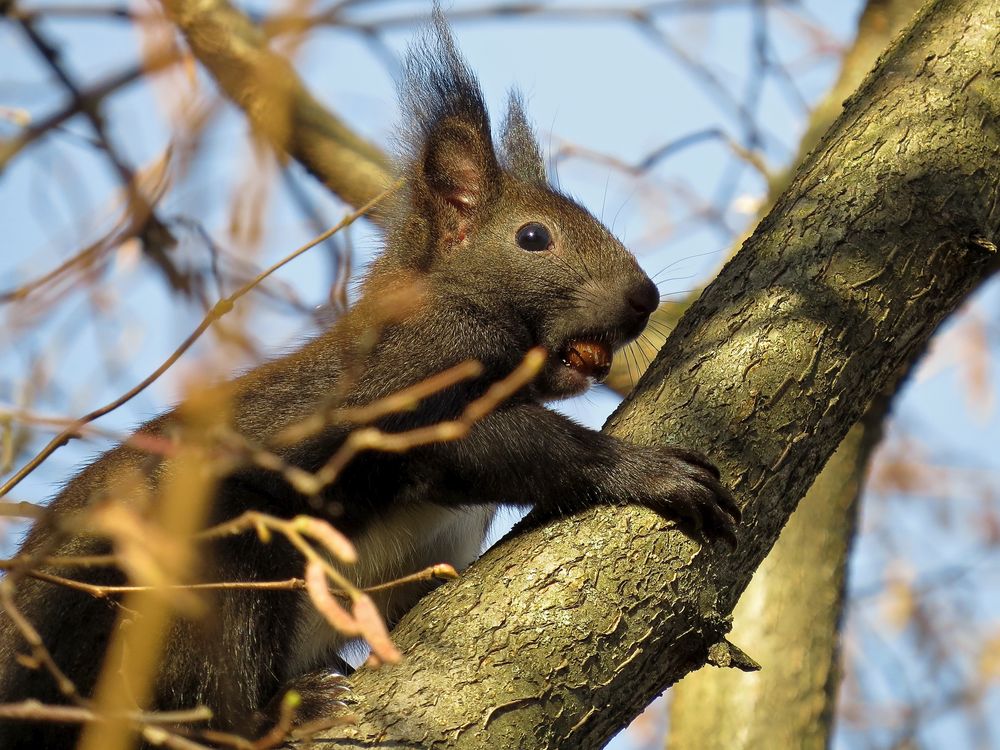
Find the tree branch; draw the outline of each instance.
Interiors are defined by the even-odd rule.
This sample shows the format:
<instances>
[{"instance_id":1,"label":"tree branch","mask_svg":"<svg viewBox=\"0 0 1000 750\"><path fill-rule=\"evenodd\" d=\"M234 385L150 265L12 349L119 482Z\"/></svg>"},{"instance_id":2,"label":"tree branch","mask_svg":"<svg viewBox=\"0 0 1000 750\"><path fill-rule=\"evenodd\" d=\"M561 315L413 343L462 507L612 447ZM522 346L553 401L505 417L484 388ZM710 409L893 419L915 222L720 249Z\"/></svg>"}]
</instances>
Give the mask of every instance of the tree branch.
<instances>
[{"instance_id":1,"label":"tree branch","mask_svg":"<svg viewBox=\"0 0 1000 750\"><path fill-rule=\"evenodd\" d=\"M891 401L891 393L876 400L839 446L796 509L771 552L757 571L734 611L734 626L729 638L749 650L764 668L756 673L742 673L736 670L700 670L684 679L671 692L668 746L673 750L732 750L774 747L828 748L841 678L839 650L848 558L855 532L858 507L871 451L880 441L883 421ZM813 112L799 148L797 162L811 151L842 110L842 102L853 93L889 43L914 18L922 0L869 0L859 20L855 41L845 55L837 82ZM795 174L792 168L771 182L772 201ZM705 715L716 717L709 727L704 724Z\"/></svg>"},{"instance_id":2,"label":"tree branch","mask_svg":"<svg viewBox=\"0 0 1000 750\"><path fill-rule=\"evenodd\" d=\"M598 747L668 685L705 662L709 648L723 637L734 604L808 486L867 404L919 351L942 319L995 265L1000 223L997 178L999 77L997 73L999 0L941 0L928 6L909 33L884 56L760 227L686 315L635 393L609 421L607 430L640 443L676 442L704 450L716 460L746 506L738 551L702 546L673 531L651 512L636 508L600 509L522 532L490 552L459 581L425 598L394 632L407 660L391 670L360 670L354 677L359 724L331 735L331 746Z\"/></svg>"},{"instance_id":3,"label":"tree branch","mask_svg":"<svg viewBox=\"0 0 1000 750\"><path fill-rule=\"evenodd\" d=\"M223 0L164 0L163 5L169 17L183 33L194 54L214 78L223 93L243 109L256 133L282 152L294 158L349 205L359 206L369 202L393 182L386 154L356 134L312 96L287 60L269 49L266 37L248 17ZM370 218L378 220L378 212Z\"/></svg>"}]
</instances>

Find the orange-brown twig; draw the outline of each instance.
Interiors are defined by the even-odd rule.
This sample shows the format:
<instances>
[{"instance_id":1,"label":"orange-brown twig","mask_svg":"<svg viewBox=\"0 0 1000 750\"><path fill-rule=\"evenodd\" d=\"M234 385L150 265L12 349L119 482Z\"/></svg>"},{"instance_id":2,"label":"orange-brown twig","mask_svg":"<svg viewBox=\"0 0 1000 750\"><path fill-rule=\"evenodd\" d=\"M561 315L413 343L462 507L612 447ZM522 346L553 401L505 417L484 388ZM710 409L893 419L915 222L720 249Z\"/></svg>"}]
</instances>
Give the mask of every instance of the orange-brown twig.
<instances>
[{"instance_id":1,"label":"orange-brown twig","mask_svg":"<svg viewBox=\"0 0 1000 750\"><path fill-rule=\"evenodd\" d=\"M351 433L340 448L323 467L314 474L315 484L310 494L316 494L334 482L348 462L359 453L368 450L378 450L390 452L405 452L419 446L457 440L466 436L474 425L494 410L504 401L533 380L546 361L546 352L539 347L528 352L519 366L506 377L490 386L486 393L469 404L457 419L398 433L387 433L372 427L362 428Z\"/></svg>"},{"instance_id":2,"label":"orange-brown twig","mask_svg":"<svg viewBox=\"0 0 1000 750\"><path fill-rule=\"evenodd\" d=\"M198 326L164 362L138 384L114 400L84 415L60 432L34 457L11 477L0 489L0 497L4 496L60 447L78 435L80 428L122 406L162 376L201 336L215 322L231 310L235 302L250 291L278 269L355 221L399 187L401 183L397 182L358 210L349 214L336 225L265 270L232 294L217 302L205 316Z\"/></svg>"}]
</instances>

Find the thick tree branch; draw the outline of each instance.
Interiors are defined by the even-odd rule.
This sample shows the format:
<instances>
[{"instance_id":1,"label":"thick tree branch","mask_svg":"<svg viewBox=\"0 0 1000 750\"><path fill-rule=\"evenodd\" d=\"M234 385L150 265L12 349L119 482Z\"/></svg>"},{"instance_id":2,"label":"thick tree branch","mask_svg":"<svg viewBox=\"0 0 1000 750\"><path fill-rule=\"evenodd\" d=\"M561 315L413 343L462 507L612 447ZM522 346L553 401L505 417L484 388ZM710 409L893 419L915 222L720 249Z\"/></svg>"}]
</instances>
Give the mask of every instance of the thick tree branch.
<instances>
[{"instance_id":1,"label":"thick tree branch","mask_svg":"<svg viewBox=\"0 0 1000 750\"><path fill-rule=\"evenodd\" d=\"M281 152L289 154L349 205L359 206L369 202L392 183L388 159L383 152L357 135L312 96L287 60L269 49L266 36L248 17L223 0L164 0L163 5L169 17L180 29L195 55L211 74L224 94L243 109L256 133L267 140Z\"/></svg>"},{"instance_id":2,"label":"thick tree branch","mask_svg":"<svg viewBox=\"0 0 1000 750\"><path fill-rule=\"evenodd\" d=\"M752 674L735 670L701 669L687 676L671 692L669 749L674 750L725 750L789 747L817 750L828 747L839 685L839 642L847 559L855 529L859 497L869 456L881 435L881 425L889 399L881 399L847 435L786 524L777 543L757 571L734 611L734 628L728 638L748 649L763 669ZM710 727L705 725L704 716L714 717Z\"/></svg>"},{"instance_id":3,"label":"thick tree branch","mask_svg":"<svg viewBox=\"0 0 1000 750\"><path fill-rule=\"evenodd\" d=\"M359 723L327 746L599 747L665 687L700 664L728 627L727 615L802 495L868 402L917 354L940 321L996 264L1000 90L999 57L1000 0L940 0L923 11L914 27L881 61L760 227L686 315L635 393L609 421L608 430L641 443L679 442L710 453L746 504L738 552L703 546L667 529L664 521L638 508L600 509L521 533L485 556L460 582L443 587L418 605L395 631L407 661L391 670L361 671L355 677Z\"/></svg>"},{"instance_id":4,"label":"thick tree branch","mask_svg":"<svg viewBox=\"0 0 1000 750\"><path fill-rule=\"evenodd\" d=\"M861 421L848 434L798 506L771 552L757 571L734 611L734 626L729 638L748 650L763 665L759 672L745 673L735 670L701 669L688 676L671 692L669 747L673 750L732 750L771 747L828 748L841 675L839 647L848 556L855 531L859 499L870 454L880 438L882 423L891 398L878 398ZM845 55L837 82L813 113L799 149L797 163L813 149L841 111L843 101L853 93L890 41L912 20L923 0L869 0L860 18L854 43ZM772 181L773 200L795 174L791 171ZM706 714L715 717L710 727L704 724Z\"/></svg>"}]
</instances>

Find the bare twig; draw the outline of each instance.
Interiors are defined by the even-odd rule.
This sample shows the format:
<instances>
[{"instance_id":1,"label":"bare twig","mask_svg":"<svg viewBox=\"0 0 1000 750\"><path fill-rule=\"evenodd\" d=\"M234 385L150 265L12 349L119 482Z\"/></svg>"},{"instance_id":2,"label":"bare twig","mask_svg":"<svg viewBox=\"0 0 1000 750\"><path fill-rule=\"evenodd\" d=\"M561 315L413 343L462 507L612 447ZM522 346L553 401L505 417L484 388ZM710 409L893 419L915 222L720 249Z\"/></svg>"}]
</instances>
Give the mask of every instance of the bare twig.
<instances>
[{"instance_id":1,"label":"bare twig","mask_svg":"<svg viewBox=\"0 0 1000 750\"><path fill-rule=\"evenodd\" d=\"M357 206L368 203L392 182L388 159L384 153L354 133L310 94L288 61L268 48L266 34L256 27L249 17L223 0L193 2L189 0L164 0L163 5L169 17L180 29L198 60L208 69L224 93L243 109L255 130L276 148L293 156L330 189L351 205Z\"/></svg>"},{"instance_id":2,"label":"bare twig","mask_svg":"<svg viewBox=\"0 0 1000 750\"><path fill-rule=\"evenodd\" d=\"M38 29L33 20L15 15L15 19L31 43L72 97L74 105L89 121L103 150L118 176L128 196L129 214L135 217L142 228L140 232L146 252L160 268L173 288L185 292L189 291L188 280L174 265L166 253L166 248L174 243L174 239L164 223L156 216L153 203L141 192L132 170L119 155L109 136L97 101L86 99L83 91L60 61L60 53Z\"/></svg>"},{"instance_id":3,"label":"bare twig","mask_svg":"<svg viewBox=\"0 0 1000 750\"><path fill-rule=\"evenodd\" d=\"M12 159L25 148L82 112L93 111L104 101L122 89L150 74L163 70L177 62L180 58L177 48L173 46L155 51L141 62L108 77L87 89L79 91L78 97L74 98L64 107L33 124L18 135L5 142L0 143L0 171L1 173Z\"/></svg>"},{"instance_id":4,"label":"bare twig","mask_svg":"<svg viewBox=\"0 0 1000 750\"><path fill-rule=\"evenodd\" d=\"M304 578L293 578L277 581L228 581L186 584L173 584L161 586L137 585L97 585L36 570L28 570L24 575L54 584L81 591L97 598L107 598L118 594L158 590L197 591L213 590L218 591L243 590L296 591L306 589ZM374 593L414 583L435 580L454 580L458 575L454 568L447 564L437 564L412 574L361 589L365 593ZM10 561L0 561L0 570L10 567ZM333 591L335 595L347 596L347 591ZM74 558L63 558L72 564ZM46 560L42 560L43 565L51 564Z\"/></svg>"},{"instance_id":5,"label":"bare twig","mask_svg":"<svg viewBox=\"0 0 1000 750\"><path fill-rule=\"evenodd\" d=\"M231 310L235 302L280 268L362 216L399 186L398 182L359 209L349 214L333 227L262 272L235 292L218 302L206 315L198 326L174 351L160 366L138 384L114 400L84 415L53 438L42 450L0 487L0 497L4 496L54 452L60 447L78 436L80 428L122 406L154 382L176 362L201 336L216 321Z\"/></svg>"},{"instance_id":6,"label":"bare twig","mask_svg":"<svg viewBox=\"0 0 1000 750\"><path fill-rule=\"evenodd\" d=\"M283 430L273 441L278 445L289 445L316 435L327 427L336 424L368 424L390 414L407 411L424 399L462 381L477 377L482 374L482 366L478 361L468 360L428 378L413 386L406 388L370 404L358 407L338 408L311 416Z\"/></svg>"},{"instance_id":7,"label":"bare twig","mask_svg":"<svg viewBox=\"0 0 1000 750\"><path fill-rule=\"evenodd\" d=\"M146 228L146 216L131 210L126 210L110 229L101 236L51 270L18 287L0 292L0 304L20 301L58 280L63 279L72 271L90 269L111 250L122 245L126 240L140 236ZM157 203L163 195L168 185L166 165L171 157L169 149L150 165L134 175L136 189L146 195L151 203Z\"/></svg>"},{"instance_id":8,"label":"bare twig","mask_svg":"<svg viewBox=\"0 0 1000 750\"><path fill-rule=\"evenodd\" d=\"M7 577L0 581L0 604L30 648L32 663L43 668L51 675L61 694L79 706L89 707L89 703L79 693L76 686L65 674L55 662L37 630L23 615L15 604L13 599L14 585L11 578Z\"/></svg>"},{"instance_id":9,"label":"bare twig","mask_svg":"<svg viewBox=\"0 0 1000 750\"><path fill-rule=\"evenodd\" d=\"M316 494L336 480L343 468L358 453L369 450L377 450L391 452L405 452L419 446L457 440L466 436L475 424L494 410L504 401L533 380L545 362L547 355L542 348L534 348L527 353L521 364L504 379L491 385L484 395L467 405L460 416L456 419L399 433L387 433L374 427L362 428L351 433L341 447L324 466L315 473L316 484L311 494Z\"/></svg>"}]
</instances>

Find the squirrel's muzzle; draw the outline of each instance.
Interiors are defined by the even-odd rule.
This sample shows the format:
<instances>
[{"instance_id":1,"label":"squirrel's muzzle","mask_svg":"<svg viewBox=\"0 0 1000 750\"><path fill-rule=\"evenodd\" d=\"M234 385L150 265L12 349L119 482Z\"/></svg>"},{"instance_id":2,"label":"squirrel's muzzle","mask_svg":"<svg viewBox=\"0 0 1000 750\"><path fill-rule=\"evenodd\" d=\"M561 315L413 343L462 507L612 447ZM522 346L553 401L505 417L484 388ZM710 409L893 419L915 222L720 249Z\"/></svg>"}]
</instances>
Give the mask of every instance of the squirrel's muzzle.
<instances>
[{"instance_id":1,"label":"squirrel's muzzle","mask_svg":"<svg viewBox=\"0 0 1000 750\"><path fill-rule=\"evenodd\" d=\"M633 312L638 316L647 319L659 307L660 297L657 287L648 277L642 282L638 283L628 294L627 301Z\"/></svg>"},{"instance_id":2,"label":"squirrel's muzzle","mask_svg":"<svg viewBox=\"0 0 1000 750\"><path fill-rule=\"evenodd\" d=\"M621 343L625 343L638 337L645 327L651 315L659 306L660 296L656 286L645 274L641 274L640 278L631 281L623 294L616 317L616 325Z\"/></svg>"}]
</instances>

